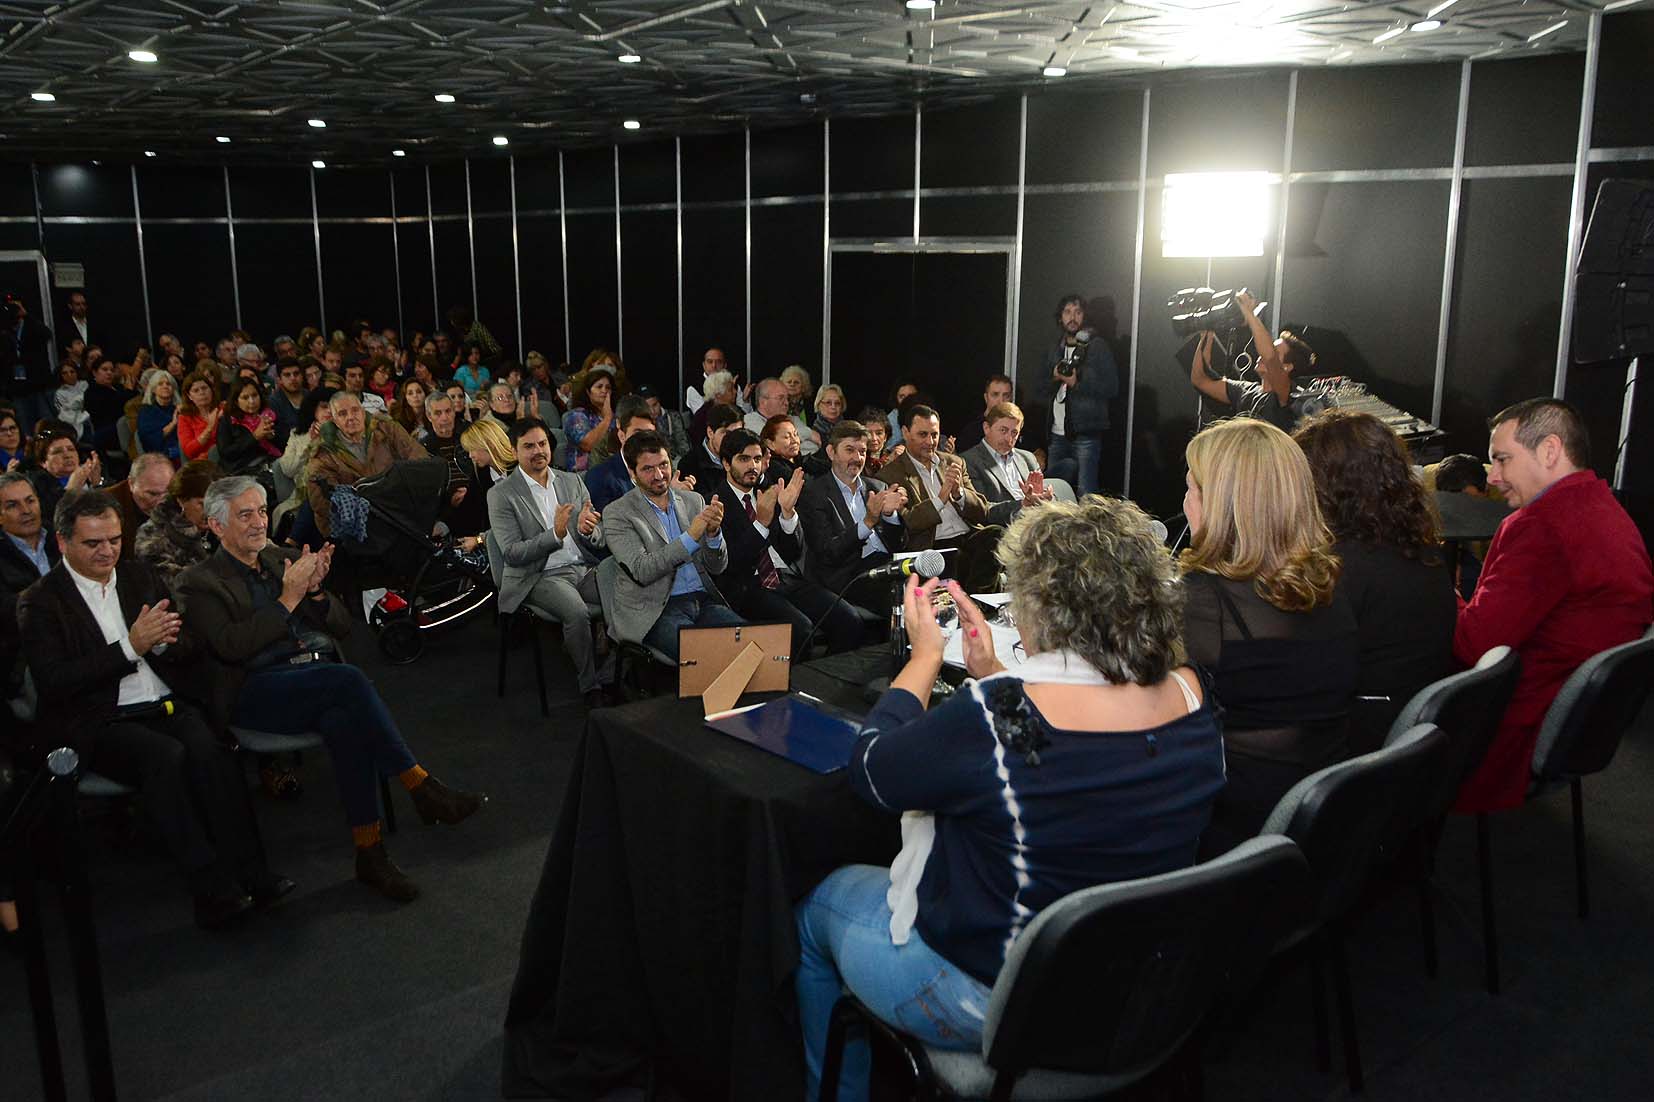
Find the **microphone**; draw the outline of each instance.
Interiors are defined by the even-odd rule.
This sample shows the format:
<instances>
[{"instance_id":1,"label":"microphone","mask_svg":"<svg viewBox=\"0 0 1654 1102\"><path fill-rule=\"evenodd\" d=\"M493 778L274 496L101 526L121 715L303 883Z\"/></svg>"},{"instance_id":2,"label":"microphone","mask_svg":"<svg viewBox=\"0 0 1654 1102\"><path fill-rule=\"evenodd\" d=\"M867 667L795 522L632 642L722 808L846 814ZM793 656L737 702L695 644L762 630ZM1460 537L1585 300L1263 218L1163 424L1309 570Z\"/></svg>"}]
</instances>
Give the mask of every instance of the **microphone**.
<instances>
[{"instance_id":1,"label":"microphone","mask_svg":"<svg viewBox=\"0 0 1654 1102\"><path fill-rule=\"evenodd\" d=\"M1150 523L1150 528L1156 540L1164 544L1169 533L1166 525L1158 519L1151 518Z\"/></svg>"},{"instance_id":2,"label":"microphone","mask_svg":"<svg viewBox=\"0 0 1654 1102\"><path fill-rule=\"evenodd\" d=\"M870 579L889 579L906 578L916 573L925 578L931 578L939 576L945 568L945 560L942 553L933 549L926 549L909 558L870 568L859 576Z\"/></svg>"}]
</instances>

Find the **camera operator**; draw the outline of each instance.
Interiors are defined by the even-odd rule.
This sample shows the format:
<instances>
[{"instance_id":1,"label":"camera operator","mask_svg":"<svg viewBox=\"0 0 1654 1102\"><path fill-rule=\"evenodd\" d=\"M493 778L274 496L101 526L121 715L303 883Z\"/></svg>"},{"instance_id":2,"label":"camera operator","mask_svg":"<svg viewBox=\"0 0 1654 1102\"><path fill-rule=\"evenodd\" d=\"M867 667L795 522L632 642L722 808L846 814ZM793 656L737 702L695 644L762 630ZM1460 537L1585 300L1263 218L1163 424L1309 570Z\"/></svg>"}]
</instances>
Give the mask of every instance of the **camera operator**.
<instances>
[{"instance_id":1,"label":"camera operator","mask_svg":"<svg viewBox=\"0 0 1654 1102\"><path fill-rule=\"evenodd\" d=\"M1296 403L1306 392L1291 385L1296 370L1313 367L1315 356L1309 345L1288 330L1282 330L1278 338L1273 339L1256 314L1258 304L1256 298L1246 291L1238 291L1233 299L1245 319L1257 351L1258 382L1247 382L1230 378L1213 378L1208 374L1216 334L1209 330L1202 333L1191 363L1190 381L1197 391L1216 402L1232 407L1235 413L1264 420L1289 433L1293 431L1299 416Z\"/></svg>"},{"instance_id":2,"label":"camera operator","mask_svg":"<svg viewBox=\"0 0 1654 1102\"><path fill-rule=\"evenodd\" d=\"M1080 495L1098 492L1102 437L1109 427L1109 401L1119 393L1119 372L1107 342L1095 338L1087 327L1084 300L1075 293L1060 299L1055 315L1062 332L1061 340L1046 354L1042 365L1049 376L1051 431L1046 468L1049 475L1069 480Z\"/></svg>"}]
</instances>

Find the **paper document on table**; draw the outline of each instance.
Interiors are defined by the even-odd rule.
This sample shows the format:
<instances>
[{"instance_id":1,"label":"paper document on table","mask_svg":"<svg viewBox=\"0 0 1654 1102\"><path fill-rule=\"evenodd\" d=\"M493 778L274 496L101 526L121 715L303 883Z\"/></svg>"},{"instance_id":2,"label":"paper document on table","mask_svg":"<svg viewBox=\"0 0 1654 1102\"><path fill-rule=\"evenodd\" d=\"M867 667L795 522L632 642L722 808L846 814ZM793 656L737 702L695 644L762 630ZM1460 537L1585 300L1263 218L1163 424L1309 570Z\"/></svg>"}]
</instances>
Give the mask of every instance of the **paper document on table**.
<instances>
[{"instance_id":1,"label":"paper document on table","mask_svg":"<svg viewBox=\"0 0 1654 1102\"><path fill-rule=\"evenodd\" d=\"M1014 669L1022 664L1025 658L1020 645L1020 634L1016 628L1000 625L988 624L993 636L995 654L1007 669ZM944 644L943 664L962 669L966 666L964 658L964 634L962 630L954 630Z\"/></svg>"},{"instance_id":2,"label":"paper document on table","mask_svg":"<svg viewBox=\"0 0 1654 1102\"><path fill-rule=\"evenodd\" d=\"M999 591L999 593L979 593L970 595L973 600L980 604L995 608L999 608L1009 604L1011 599L1010 594Z\"/></svg>"}]
</instances>

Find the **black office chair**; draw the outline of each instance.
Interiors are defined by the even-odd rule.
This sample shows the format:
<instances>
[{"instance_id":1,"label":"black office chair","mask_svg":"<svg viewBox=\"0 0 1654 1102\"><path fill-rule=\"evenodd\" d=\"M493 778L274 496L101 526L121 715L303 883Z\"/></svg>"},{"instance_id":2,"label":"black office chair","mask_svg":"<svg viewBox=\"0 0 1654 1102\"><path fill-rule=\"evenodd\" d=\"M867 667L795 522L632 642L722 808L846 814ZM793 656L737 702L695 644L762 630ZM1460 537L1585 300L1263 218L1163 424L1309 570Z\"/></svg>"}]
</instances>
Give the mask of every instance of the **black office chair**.
<instances>
[{"instance_id":1,"label":"black office chair","mask_svg":"<svg viewBox=\"0 0 1654 1102\"><path fill-rule=\"evenodd\" d=\"M1473 668L1425 686L1400 710L1384 742L1388 747L1420 724L1434 724L1445 733L1451 748L1441 771L1433 777L1423 778L1413 794L1422 815L1414 820L1421 825L1413 836L1427 974L1434 978L1439 971L1432 882L1434 850L1442 825L1465 781L1480 764L1496 734L1519 675L1519 658L1509 646L1497 646L1484 653ZM1485 983L1489 992L1497 994L1500 986L1486 819L1478 820L1479 873L1483 919Z\"/></svg>"},{"instance_id":2,"label":"black office chair","mask_svg":"<svg viewBox=\"0 0 1654 1102\"><path fill-rule=\"evenodd\" d=\"M1419 806L1408 798L1417 786L1444 768L1452 748L1448 739L1433 725L1419 725L1385 748L1327 767L1301 780L1282 797L1264 824L1261 835L1282 834L1296 841L1308 860L1317 894L1305 922L1289 932L1276 949L1280 953L1306 943L1310 959L1318 1062L1324 1071L1331 1066L1322 992L1321 967L1330 964L1340 1020L1348 1082L1352 1092L1361 1092L1364 1084L1344 940L1345 918L1358 899L1387 838L1397 829L1396 807Z\"/></svg>"},{"instance_id":3,"label":"black office chair","mask_svg":"<svg viewBox=\"0 0 1654 1102\"><path fill-rule=\"evenodd\" d=\"M526 624L533 656L541 716L549 717L543 657L536 621L554 624L565 631L561 623L526 602L509 615L496 607L499 626L497 645L498 662L497 697L503 698L505 694L507 657L512 633L518 624ZM497 601L503 577L504 556L491 530L486 534L485 544ZM594 632L601 631L604 618L602 607L587 604L587 613Z\"/></svg>"},{"instance_id":4,"label":"black office chair","mask_svg":"<svg viewBox=\"0 0 1654 1102\"><path fill-rule=\"evenodd\" d=\"M1045 907L1011 947L988 1002L980 1053L933 1049L876 1018L851 996L840 1000L834 1010L824 1058L821 1099L835 1099L847 1028L863 1022L902 1047L924 1092L958 1098L1061 1099L1103 1097L1141 1080L1171 1059L1188 1042L1216 999L1255 980L1276 943L1307 919L1312 891L1307 862L1293 842L1277 837L1252 839L1213 861L1177 872L1082 890Z\"/></svg>"},{"instance_id":5,"label":"black office chair","mask_svg":"<svg viewBox=\"0 0 1654 1102\"><path fill-rule=\"evenodd\" d=\"M636 699L653 694L644 684L650 674L657 674L662 670L676 670L677 664L663 652L646 644L620 640L606 627L609 637L615 647L616 681L628 699ZM605 625L615 624L614 609L616 576L620 569L620 562L612 556L603 559L597 566L597 583Z\"/></svg>"}]
</instances>

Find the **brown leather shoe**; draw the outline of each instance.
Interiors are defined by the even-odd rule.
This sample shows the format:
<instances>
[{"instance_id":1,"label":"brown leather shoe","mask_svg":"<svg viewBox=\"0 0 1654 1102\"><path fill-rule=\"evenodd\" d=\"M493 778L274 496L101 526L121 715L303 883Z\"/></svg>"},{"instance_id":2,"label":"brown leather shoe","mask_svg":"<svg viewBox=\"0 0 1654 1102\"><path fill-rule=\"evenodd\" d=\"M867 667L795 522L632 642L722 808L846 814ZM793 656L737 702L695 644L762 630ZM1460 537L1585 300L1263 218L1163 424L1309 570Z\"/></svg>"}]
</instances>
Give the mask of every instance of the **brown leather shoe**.
<instances>
[{"instance_id":1,"label":"brown leather shoe","mask_svg":"<svg viewBox=\"0 0 1654 1102\"><path fill-rule=\"evenodd\" d=\"M428 775L424 781L410 791L410 797L423 822L428 825L441 822L450 825L457 824L476 812L488 800L485 794L454 790L445 785L434 776Z\"/></svg>"},{"instance_id":2,"label":"brown leather shoe","mask_svg":"<svg viewBox=\"0 0 1654 1102\"><path fill-rule=\"evenodd\" d=\"M419 887L392 861L382 842L369 847L357 847L356 852L356 879L374 888L387 898L400 902L410 902L419 896Z\"/></svg>"}]
</instances>

